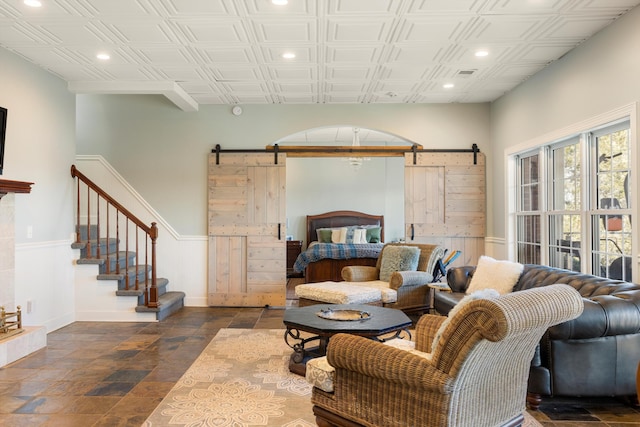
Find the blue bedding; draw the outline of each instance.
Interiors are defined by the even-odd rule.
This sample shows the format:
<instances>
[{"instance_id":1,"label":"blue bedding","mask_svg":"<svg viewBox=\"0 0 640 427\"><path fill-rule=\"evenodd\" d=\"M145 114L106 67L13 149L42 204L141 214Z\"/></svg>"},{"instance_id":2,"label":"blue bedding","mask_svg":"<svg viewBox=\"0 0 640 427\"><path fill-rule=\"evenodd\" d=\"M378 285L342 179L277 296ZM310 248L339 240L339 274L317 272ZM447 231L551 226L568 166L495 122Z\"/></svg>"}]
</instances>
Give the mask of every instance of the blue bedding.
<instances>
[{"instance_id":1,"label":"blue bedding","mask_svg":"<svg viewBox=\"0 0 640 427\"><path fill-rule=\"evenodd\" d=\"M384 244L381 243L353 244L351 243L314 243L299 255L294 263L293 270L299 273L304 271L308 264L324 259L340 259L363 258L378 258Z\"/></svg>"}]
</instances>

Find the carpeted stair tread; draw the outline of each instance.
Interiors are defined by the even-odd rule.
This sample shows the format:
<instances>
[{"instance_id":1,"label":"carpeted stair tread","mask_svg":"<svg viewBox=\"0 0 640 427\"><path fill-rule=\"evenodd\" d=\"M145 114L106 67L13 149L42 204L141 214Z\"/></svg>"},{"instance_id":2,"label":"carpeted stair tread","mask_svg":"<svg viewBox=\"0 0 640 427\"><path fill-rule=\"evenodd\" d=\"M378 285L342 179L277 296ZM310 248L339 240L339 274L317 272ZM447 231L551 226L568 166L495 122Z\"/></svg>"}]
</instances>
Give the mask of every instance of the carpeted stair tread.
<instances>
[{"instance_id":1,"label":"carpeted stair tread","mask_svg":"<svg viewBox=\"0 0 640 427\"><path fill-rule=\"evenodd\" d=\"M144 295L144 283L141 283L138 290L132 289L127 290L123 289L116 290L116 295L121 296L136 296L138 297ZM169 282L167 278L157 278L156 281L156 286L159 295L166 293L166 288Z\"/></svg>"},{"instance_id":2,"label":"carpeted stair tread","mask_svg":"<svg viewBox=\"0 0 640 427\"><path fill-rule=\"evenodd\" d=\"M77 264L86 265L92 265L90 264L100 265L104 264L105 260L100 258L80 258L77 260Z\"/></svg>"},{"instance_id":3,"label":"carpeted stair tread","mask_svg":"<svg viewBox=\"0 0 640 427\"><path fill-rule=\"evenodd\" d=\"M92 256L96 256L99 248L101 254L105 254L109 252L113 253L118 250L118 239L109 237L111 238L104 238L85 240L78 242L72 243L72 249L80 249L80 258L86 258L89 250Z\"/></svg>"},{"instance_id":4,"label":"carpeted stair tread","mask_svg":"<svg viewBox=\"0 0 640 427\"><path fill-rule=\"evenodd\" d=\"M119 251L117 254L111 253L107 255L105 254L101 254L100 257L84 258L79 258L77 261L78 264L104 264L107 258L111 261L120 260L124 260L126 255L131 261L136 258L136 253L131 251L127 252L128 251Z\"/></svg>"},{"instance_id":5,"label":"carpeted stair tread","mask_svg":"<svg viewBox=\"0 0 640 427\"><path fill-rule=\"evenodd\" d=\"M94 239L84 240L80 242L72 243L72 247L74 245L82 245L86 246L89 243L93 246L97 244L104 245L108 243L117 243L118 239L112 237L106 238L107 237L102 237L98 239Z\"/></svg>"},{"instance_id":6,"label":"carpeted stair tread","mask_svg":"<svg viewBox=\"0 0 640 427\"><path fill-rule=\"evenodd\" d=\"M162 320L182 308L184 304L185 293L181 291L169 291L158 297L158 307L148 307L144 305L138 305L135 310L137 312L155 312L157 320Z\"/></svg>"},{"instance_id":7,"label":"carpeted stair tread","mask_svg":"<svg viewBox=\"0 0 640 427\"><path fill-rule=\"evenodd\" d=\"M135 277L136 271L139 276L144 276L145 268L149 273L149 278L151 273L151 265L132 265L134 266L129 266L126 270L122 268L120 273L112 273L108 274L104 273L97 276L98 280L123 280L127 274L131 277Z\"/></svg>"}]
</instances>

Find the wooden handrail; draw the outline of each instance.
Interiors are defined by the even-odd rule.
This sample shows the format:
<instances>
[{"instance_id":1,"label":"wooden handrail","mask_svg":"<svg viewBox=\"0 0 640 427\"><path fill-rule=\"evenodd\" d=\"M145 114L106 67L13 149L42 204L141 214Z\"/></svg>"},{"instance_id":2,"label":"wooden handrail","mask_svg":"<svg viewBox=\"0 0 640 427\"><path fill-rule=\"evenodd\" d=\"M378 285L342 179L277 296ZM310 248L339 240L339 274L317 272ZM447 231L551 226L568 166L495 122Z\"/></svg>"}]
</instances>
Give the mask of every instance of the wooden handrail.
<instances>
[{"instance_id":1,"label":"wooden handrail","mask_svg":"<svg viewBox=\"0 0 640 427\"><path fill-rule=\"evenodd\" d=\"M119 246L120 238L120 227L119 214L123 215L126 221L124 230L125 238L125 289L130 290L128 268L129 270L129 222L133 223L136 227L134 239L137 261L139 257L139 236L138 229L145 233L145 248L144 255L146 264L148 260L147 242L151 241L151 277L149 281L148 268L145 268L144 281L144 301L146 306L154 308L158 307L158 298L156 268L156 242L158 235L158 227L154 221L150 226L146 224L85 175L72 164L71 169L71 176L78 179L77 193L76 230L76 242L80 244L81 238L80 228L81 214L81 204L80 181L87 185L87 235L88 239L86 248L88 258L93 258L91 244L91 195L90 190L94 191L97 196L96 203L96 220L97 238L96 257L101 258L100 239L101 228L100 215L100 198L106 202L106 224L107 254L105 254L107 274L110 274L109 250L110 252L109 238L110 234L109 207L115 208L115 230L117 245ZM135 290L139 290L139 262L136 262L135 271ZM119 248L117 247L114 255L116 260L116 274L120 274L120 264L118 258Z\"/></svg>"},{"instance_id":2,"label":"wooden handrail","mask_svg":"<svg viewBox=\"0 0 640 427\"><path fill-rule=\"evenodd\" d=\"M71 173L72 177L76 177L81 180L102 197L106 200L112 205L119 211L123 213L126 217L133 221L136 225L144 230L148 235L151 231L152 226L148 226L118 202L101 188L78 170L73 164L71 167Z\"/></svg>"}]
</instances>

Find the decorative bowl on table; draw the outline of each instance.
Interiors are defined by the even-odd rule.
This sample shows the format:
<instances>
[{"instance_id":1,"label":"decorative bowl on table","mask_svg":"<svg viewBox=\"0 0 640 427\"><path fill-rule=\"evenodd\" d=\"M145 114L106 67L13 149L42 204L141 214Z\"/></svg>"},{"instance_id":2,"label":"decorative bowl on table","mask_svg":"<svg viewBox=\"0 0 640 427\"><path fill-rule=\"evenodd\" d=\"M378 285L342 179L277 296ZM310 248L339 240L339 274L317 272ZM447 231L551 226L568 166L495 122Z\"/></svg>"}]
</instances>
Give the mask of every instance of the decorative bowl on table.
<instances>
[{"instance_id":1,"label":"decorative bowl on table","mask_svg":"<svg viewBox=\"0 0 640 427\"><path fill-rule=\"evenodd\" d=\"M361 320L365 320L370 318L371 314L365 311L352 309L337 309L328 308L322 309L316 313L319 317L330 320L348 321Z\"/></svg>"}]
</instances>

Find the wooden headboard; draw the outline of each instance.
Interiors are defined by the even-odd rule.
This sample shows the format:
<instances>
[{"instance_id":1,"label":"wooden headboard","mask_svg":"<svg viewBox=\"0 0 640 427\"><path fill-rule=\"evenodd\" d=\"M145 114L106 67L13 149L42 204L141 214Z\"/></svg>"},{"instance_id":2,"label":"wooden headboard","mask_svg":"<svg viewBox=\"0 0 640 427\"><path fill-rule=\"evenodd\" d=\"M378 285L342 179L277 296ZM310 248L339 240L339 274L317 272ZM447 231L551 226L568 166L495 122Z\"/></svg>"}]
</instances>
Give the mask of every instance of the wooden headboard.
<instances>
[{"instance_id":1,"label":"wooden headboard","mask_svg":"<svg viewBox=\"0 0 640 427\"><path fill-rule=\"evenodd\" d=\"M377 225L381 227L381 241L384 242L384 215L373 215L360 212L343 210L344 211L334 211L316 215L307 215L307 246L312 242L317 240L317 235L316 230L319 228L334 228L355 225Z\"/></svg>"}]
</instances>

